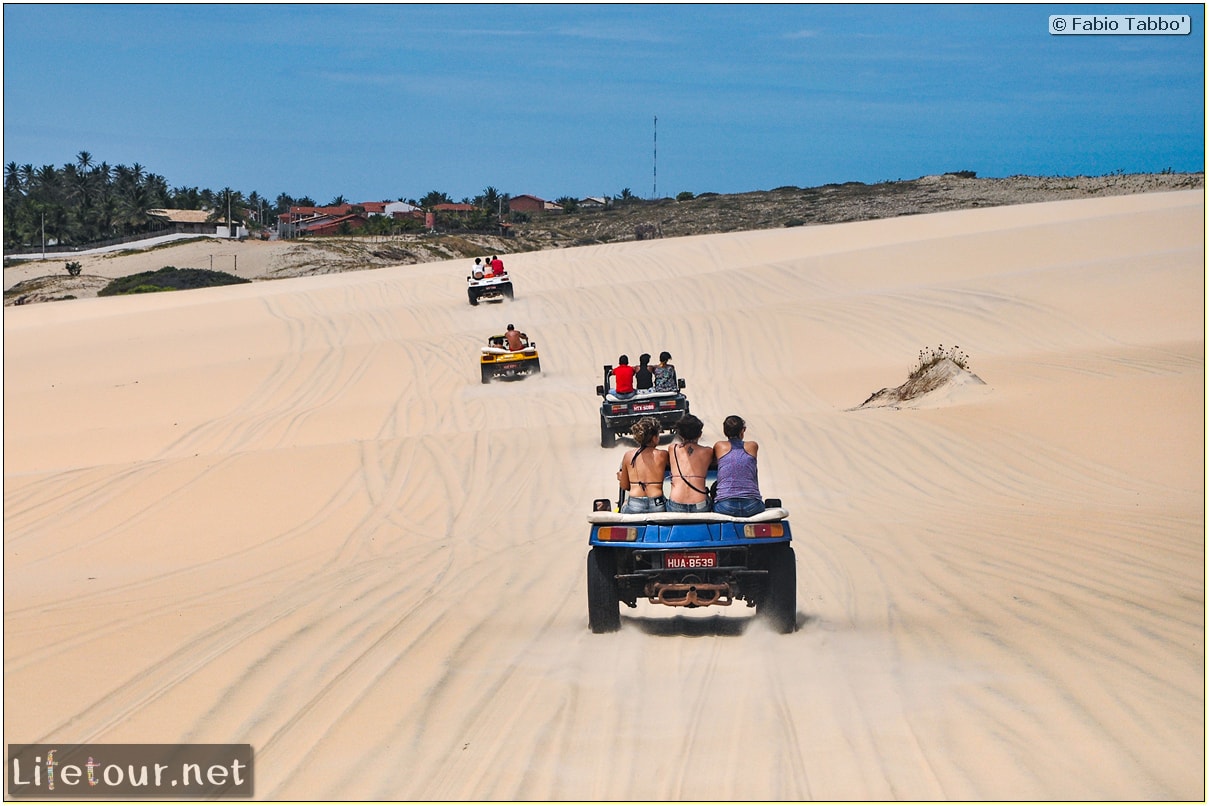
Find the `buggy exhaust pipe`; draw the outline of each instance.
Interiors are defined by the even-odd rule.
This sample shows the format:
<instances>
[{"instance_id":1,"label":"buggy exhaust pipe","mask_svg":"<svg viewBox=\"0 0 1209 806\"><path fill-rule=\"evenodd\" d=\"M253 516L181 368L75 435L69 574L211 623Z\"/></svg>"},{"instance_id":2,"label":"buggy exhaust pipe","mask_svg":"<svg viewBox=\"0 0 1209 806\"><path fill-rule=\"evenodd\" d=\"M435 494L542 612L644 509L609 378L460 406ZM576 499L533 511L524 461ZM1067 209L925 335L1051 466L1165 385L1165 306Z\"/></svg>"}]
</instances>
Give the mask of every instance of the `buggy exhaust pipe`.
<instances>
[{"instance_id":1,"label":"buggy exhaust pipe","mask_svg":"<svg viewBox=\"0 0 1209 806\"><path fill-rule=\"evenodd\" d=\"M729 607L734 601L729 585L725 583L690 582L668 583L653 582L647 585L646 595L651 603L672 606L694 607L716 605Z\"/></svg>"}]
</instances>

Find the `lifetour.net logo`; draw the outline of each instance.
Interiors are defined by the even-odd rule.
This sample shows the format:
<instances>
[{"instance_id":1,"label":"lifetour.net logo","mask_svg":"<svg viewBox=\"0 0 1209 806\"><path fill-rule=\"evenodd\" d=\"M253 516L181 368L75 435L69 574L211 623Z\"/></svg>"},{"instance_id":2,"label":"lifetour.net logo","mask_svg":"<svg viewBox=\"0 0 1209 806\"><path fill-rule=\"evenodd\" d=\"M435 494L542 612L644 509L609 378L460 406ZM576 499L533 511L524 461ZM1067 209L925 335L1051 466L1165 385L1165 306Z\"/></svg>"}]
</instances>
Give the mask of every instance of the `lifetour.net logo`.
<instances>
[{"instance_id":1,"label":"lifetour.net logo","mask_svg":"<svg viewBox=\"0 0 1209 806\"><path fill-rule=\"evenodd\" d=\"M253 752L250 744L100 744L78 745L48 744L9 744L7 764L7 793L11 796L78 799L146 796L167 798L230 797L251 797L253 793Z\"/></svg>"}]
</instances>

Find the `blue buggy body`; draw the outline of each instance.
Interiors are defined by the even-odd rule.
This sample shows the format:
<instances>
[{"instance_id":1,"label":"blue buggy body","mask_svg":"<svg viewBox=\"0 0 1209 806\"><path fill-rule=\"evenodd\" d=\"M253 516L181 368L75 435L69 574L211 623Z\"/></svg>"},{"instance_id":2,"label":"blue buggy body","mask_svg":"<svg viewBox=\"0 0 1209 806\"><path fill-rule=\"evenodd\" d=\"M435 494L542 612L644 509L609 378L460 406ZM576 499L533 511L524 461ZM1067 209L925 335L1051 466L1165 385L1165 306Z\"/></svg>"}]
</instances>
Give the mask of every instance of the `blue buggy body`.
<instances>
[{"instance_id":1,"label":"blue buggy body","mask_svg":"<svg viewBox=\"0 0 1209 806\"><path fill-rule=\"evenodd\" d=\"M654 513L635 515L612 513L607 499L597 499L589 519L591 526L587 564L589 626L596 634L620 629L620 602L635 608L640 597L654 604L681 607L729 606L743 600L779 632L788 633L796 628L796 567L788 514L776 499L768 499L766 511L744 519L715 513Z\"/></svg>"}]
</instances>

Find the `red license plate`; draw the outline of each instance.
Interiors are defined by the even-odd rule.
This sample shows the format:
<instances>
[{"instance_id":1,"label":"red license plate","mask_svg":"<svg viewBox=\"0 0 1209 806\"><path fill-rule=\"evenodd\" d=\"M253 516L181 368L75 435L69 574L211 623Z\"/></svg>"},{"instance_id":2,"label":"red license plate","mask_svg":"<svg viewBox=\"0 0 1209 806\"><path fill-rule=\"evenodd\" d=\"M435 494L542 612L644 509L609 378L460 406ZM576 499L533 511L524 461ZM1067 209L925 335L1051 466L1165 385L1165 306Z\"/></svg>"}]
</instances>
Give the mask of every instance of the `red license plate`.
<instances>
[{"instance_id":1,"label":"red license plate","mask_svg":"<svg viewBox=\"0 0 1209 806\"><path fill-rule=\"evenodd\" d=\"M664 554L664 568L673 569L712 568L717 566L716 552L676 552Z\"/></svg>"},{"instance_id":2,"label":"red license plate","mask_svg":"<svg viewBox=\"0 0 1209 806\"><path fill-rule=\"evenodd\" d=\"M652 402L646 403L637 403L632 406L632 411L636 412L653 411L656 407L656 403Z\"/></svg>"},{"instance_id":3,"label":"red license plate","mask_svg":"<svg viewBox=\"0 0 1209 806\"><path fill-rule=\"evenodd\" d=\"M508 363L500 365L500 368L504 370L511 370L519 368L519 363Z\"/></svg>"}]
</instances>

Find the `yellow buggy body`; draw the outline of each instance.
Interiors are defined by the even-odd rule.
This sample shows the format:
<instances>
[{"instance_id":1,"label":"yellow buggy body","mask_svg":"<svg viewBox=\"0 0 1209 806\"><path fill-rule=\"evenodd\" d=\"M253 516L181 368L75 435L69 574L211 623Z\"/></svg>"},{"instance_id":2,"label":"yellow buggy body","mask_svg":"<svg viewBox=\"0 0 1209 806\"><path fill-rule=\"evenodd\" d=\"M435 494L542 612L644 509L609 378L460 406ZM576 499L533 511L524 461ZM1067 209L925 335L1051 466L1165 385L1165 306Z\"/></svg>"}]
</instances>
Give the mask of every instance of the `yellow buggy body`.
<instances>
[{"instance_id":1,"label":"yellow buggy body","mask_svg":"<svg viewBox=\"0 0 1209 806\"><path fill-rule=\"evenodd\" d=\"M516 380L541 372L539 357L536 344L528 339L527 334L521 333L523 347L520 351L507 350L505 336L495 335L490 337L486 346L481 349L480 363L482 383L486 384L496 379Z\"/></svg>"}]
</instances>

